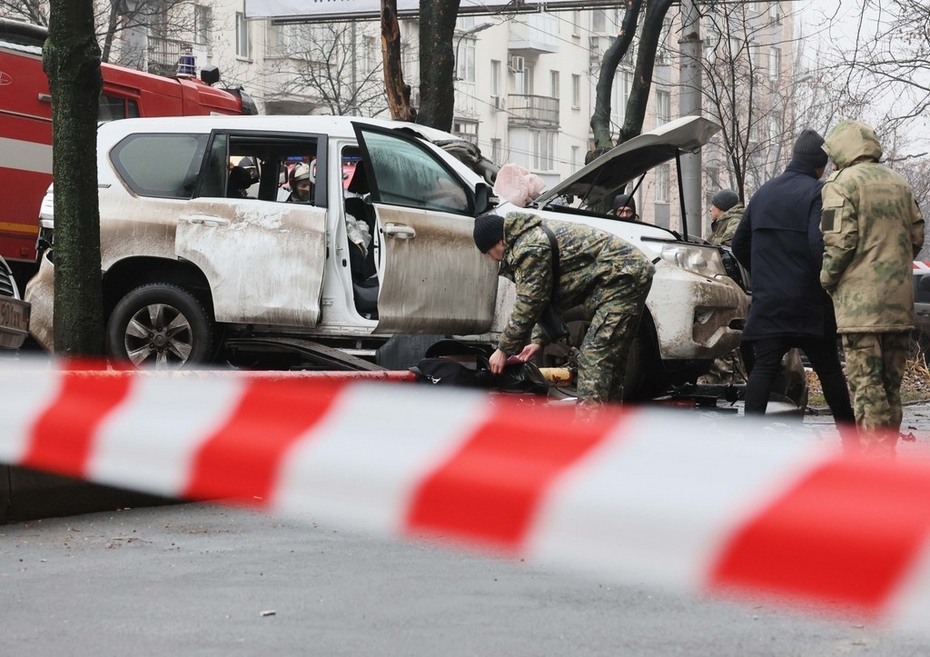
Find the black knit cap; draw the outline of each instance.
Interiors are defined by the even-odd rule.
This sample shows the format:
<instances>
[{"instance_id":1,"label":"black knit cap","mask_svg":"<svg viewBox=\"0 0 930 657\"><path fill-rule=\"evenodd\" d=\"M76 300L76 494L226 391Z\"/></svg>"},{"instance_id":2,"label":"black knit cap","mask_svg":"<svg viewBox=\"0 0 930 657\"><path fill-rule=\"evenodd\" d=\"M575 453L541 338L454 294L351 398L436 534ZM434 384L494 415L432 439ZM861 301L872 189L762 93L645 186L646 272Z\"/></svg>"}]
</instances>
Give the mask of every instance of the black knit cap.
<instances>
[{"instance_id":1,"label":"black knit cap","mask_svg":"<svg viewBox=\"0 0 930 657\"><path fill-rule=\"evenodd\" d=\"M480 216L476 218L473 231L473 235L476 246L482 253L486 253L500 241L504 238L504 218L498 215L489 213Z\"/></svg>"},{"instance_id":2,"label":"black knit cap","mask_svg":"<svg viewBox=\"0 0 930 657\"><path fill-rule=\"evenodd\" d=\"M805 129L800 134L796 140L793 149L792 159L815 169L823 167L827 164L828 157L822 148L824 141L823 137L818 133L811 129Z\"/></svg>"},{"instance_id":3,"label":"black knit cap","mask_svg":"<svg viewBox=\"0 0 930 657\"><path fill-rule=\"evenodd\" d=\"M725 211L729 210L739 202L739 197L734 191L727 189L723 189L714 194L711 200L712 205L720 210Z\"/></svg>"},{"instance_id":4,"label":"black knit cap","mask_svg":"<svg viewBox=\"0 0 930 657\"><path fill-rule=\"evenodd\" d=\"M622 207L629 207L635 215L636 211L636 206L634 197L629 194L625 194L621 193L616 195L613 202L613 211L615 212Z\"/></svg>"}]
</instances>

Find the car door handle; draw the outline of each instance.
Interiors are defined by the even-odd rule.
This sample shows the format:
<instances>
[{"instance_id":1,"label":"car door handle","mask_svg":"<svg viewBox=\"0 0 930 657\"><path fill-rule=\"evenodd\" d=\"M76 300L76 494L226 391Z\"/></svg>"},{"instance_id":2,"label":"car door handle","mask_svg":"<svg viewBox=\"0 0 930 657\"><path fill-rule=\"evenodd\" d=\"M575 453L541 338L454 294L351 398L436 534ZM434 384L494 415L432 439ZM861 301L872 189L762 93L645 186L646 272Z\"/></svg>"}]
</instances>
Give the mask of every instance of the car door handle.
<instances>
[{"instance_id":1,"label":"car door handle","mask_svg":"<svg viewBox=\"0 0 930 657\"><path fill-rule=\"evenodd\" d=\"M230 224L229 220L220 217L207 215L196 215L186 218L192 224L199 224L217 226L225 226Z\"/></svg>"},{"instance_id":2,"label":"car door handle","mask_svg":"<svg viewBox=\"0 0 930 657\"><path fill-rule=\"evenodd\" d=\"M416 230L412 227L400 224L387 223L383 229L384 235L395 237L399 239L408 239L416 236Z\"/></svg>"}]
</instances>

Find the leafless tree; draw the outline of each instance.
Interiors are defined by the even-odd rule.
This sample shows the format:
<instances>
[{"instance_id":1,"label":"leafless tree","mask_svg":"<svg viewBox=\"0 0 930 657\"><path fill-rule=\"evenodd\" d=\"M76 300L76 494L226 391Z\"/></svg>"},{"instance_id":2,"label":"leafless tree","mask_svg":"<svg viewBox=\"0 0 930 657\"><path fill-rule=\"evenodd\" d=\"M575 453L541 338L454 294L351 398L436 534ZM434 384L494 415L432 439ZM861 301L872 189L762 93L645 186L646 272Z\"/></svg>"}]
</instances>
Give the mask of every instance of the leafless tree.
<instances>
[{"instance_id":1,"label":"leafless tree","mask_svg":"<svg viewBox=\"0 0 930 657\"><path fill-rule=\"evenodd\" d=\"M838 51L838 66L846 72L848 85L859 88L866 87L876 96L895 99L893 107L889 107L884 120L893 124L907 124L917 118L925 118L930 110L930 5L924 0L861 0L855 34L851 46Z\"/></svg>"},{"instance_id":2,"label":"leafless tree","mask_svg":"<svg viewBox=\"0 0 930 657\"><path fill-rule=\"evenodd\" d=\"M48 0L0 0L0 17L48 27L49 22L49 5Z\"/></svg>"},{"instance_id":3,"label":"leafless tree","mask_svg":"<svg viewBox=\"0 0 930 657\"><path fill-rule=\"evenodd\" d=\"M804 40L790 36L773 40L768 36L774 34L768 13L750 12L745 3L729 7L727 13L720 13L711 2L703 10L706 25L705 56L702 62L704 106L708 116L723 127L710 148L705 149L705 170L708 175L708 189L731 188L745 201L763 183L781 172L789 160L794 139L806 127L824 134L840 119L861 111L863 103L862 95L854 95L828 70L807 68L804 62L820 60L820 51L810 58L804 55ZM779 58L780 52L791 53L790 66L783 66Z\"/></svg>"},{"instance_id":4,"label":"leafless tree","mask_svg":"<svg viewBox=\"0 0 930 657\"><path fill-rule=\"evenodd\" d=\"M351 22L273 25L275 42L271 46L276 57L269 66L269 70L286 80L278 92L266 95L266 101L280 98L306 98L314 111L337 115L352 115L375 116L384 112L385 96L382 74L382 58L379 38L370 24Z\"/></svg>"},{"instance_id":5,"label":"leafless tree","mask_svg":"<svg viewBox=\"0 0 930 657\"><path fill-rule=\"evenodd\" d=\"M92 3L95 31L101 51L101 61L116 63L134 68L142 68L145 61L144 42L130 37L133 33L144 33L158 39L188 40L196 27L195 4L189 0L99 0ZM39 25L48 26L50 0L0 0L0 16ZM199 0L197 7L211 7L211 0Z\"/></svg>"},{"instance_id":6,"label":"leafless tree","mask_svg":"<svg viewBox=\"0 0 930 657\"><path fill-rule=\"evenodd\" d=\"M622 143L641 133L652 82L654 68L665 17L671 5L671 0L645 0L645 7L642 0L627 0L617 37L605 52L601 64L596 91L595 107L591 122L596 148L587 154L586 160L590 161L615 145L610 129L611 99L612 85L619 64L629 55L641 19L642 23L635 51L636 62L633 83L627 103L624 122L619 131L616 143Z\"/></svg>"}]
</instances>

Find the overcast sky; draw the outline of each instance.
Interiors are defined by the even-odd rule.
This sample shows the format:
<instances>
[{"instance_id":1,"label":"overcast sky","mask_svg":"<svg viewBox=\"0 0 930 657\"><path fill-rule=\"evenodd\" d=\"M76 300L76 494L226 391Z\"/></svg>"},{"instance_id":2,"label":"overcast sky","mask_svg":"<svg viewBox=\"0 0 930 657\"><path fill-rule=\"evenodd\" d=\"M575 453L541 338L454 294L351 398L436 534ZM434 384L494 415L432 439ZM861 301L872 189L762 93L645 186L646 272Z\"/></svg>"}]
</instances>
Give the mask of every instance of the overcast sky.
<instances>
[{"instance_id":1,"label":"overcast sky","mask_svg":"<svg viewBox=\"0 0 930 657\"><path fill-rule=\"evenodd\" d=\"M865 15L861 15L862 0L802 0L793 4L802 12L798 23L806 41L804 49L807 67L817 68L816 55L818 42L828 58L834 52L853 52L857 40L868 39L879 30L890 15L873 10L867 11ZM930 122L926 119L915 124L908 134L913 144L907 151L922 152L930 148ZM853 117L875 124L883 111L892 108L894 103L902 104L909 102L902 96L887 95L883 98L875 98L876 107L875 116ZM876 129L881 133L881 125L875 125Z\"/></svg>"}]
</instances>

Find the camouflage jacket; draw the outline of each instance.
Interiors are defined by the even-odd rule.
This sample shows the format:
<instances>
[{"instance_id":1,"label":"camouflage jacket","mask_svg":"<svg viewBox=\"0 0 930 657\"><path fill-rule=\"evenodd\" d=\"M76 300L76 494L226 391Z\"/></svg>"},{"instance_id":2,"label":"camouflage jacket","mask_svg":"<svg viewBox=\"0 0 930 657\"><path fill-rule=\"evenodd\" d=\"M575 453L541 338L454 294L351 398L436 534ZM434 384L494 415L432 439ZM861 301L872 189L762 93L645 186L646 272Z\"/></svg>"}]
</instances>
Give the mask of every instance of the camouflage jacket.
<instances>
[{"instance_id":1,"label":"camouflage jacket","mask_svg":"<svg viewBox=\"0 0 930 657\"><path fill-rule=\"evenodd\" d=\"M562 221L547 221L546 225L554 232L559 249L559 280L554 296L552 292L553 279L551 246L540 217L529 213L511 212L505 216L504 241L507 246L499 273L516 284L516 301L500 339L499 348L507 354L517 354L530 340L534 325L551 299L559 313L587 302L596 289L607 287L624 275L632 275L639 278L652 273L653 267L648 258L639 250L619 237L587 225ZM539 330L532 334L532 342L545 343ZM592 315L594 308L585 308Z\"/></svg>"},{"instance_id":2,"label":"camouflage jacket","mask_svg":"<svg viewBox=\"0 0 930 657\"><path fill-rule=\"evenodd\" d=\"M744 212L745 207L742 203L738 203L727 211L719 218L712 222L712 233L708 240L712 244L729 246L732 240Z\"/></svg>"},{"instance_id":3,"label":"camouflage jacket","mask_svg":"<svg viewBox=\"0 0 930 657\"><path fill-rule=\"evenodd\" d=\"M883 152L874 131L867 125L852 121L842 121L826 137L824 147L837 169L827 180L822 190L823 211L821 221L825 247L820 279L822 285L833 297L838 328L840 333L904 331L913 328L915 320L912 281L912 261L922 246L924 238L924 222L909 185L905 179L878 162Z\"/></svg>"}]
</instances>

